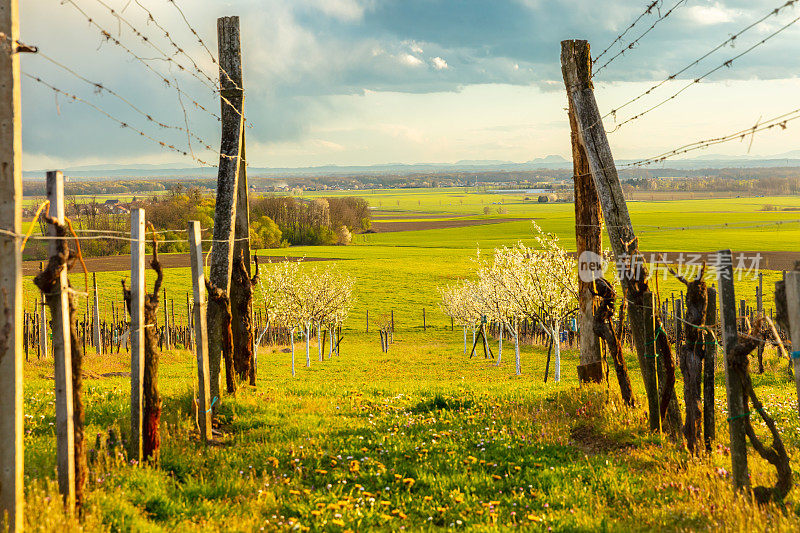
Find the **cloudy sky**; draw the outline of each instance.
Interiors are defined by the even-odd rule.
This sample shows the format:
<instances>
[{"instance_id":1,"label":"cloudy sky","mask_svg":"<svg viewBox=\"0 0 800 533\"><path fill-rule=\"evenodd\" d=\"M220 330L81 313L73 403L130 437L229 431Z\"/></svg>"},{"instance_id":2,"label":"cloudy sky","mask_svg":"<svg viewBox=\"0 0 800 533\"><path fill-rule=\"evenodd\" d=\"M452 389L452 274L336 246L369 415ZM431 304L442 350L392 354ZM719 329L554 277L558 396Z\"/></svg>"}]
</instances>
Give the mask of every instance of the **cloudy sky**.
<instances>
[{"instance_id":1,"label":"cloudy sky","mask_svg":"<svg viewBox=\"0 0 800 533\"><path fill-rule=\"evenodd\" d=\"M246 115L253 126L246 133L250 165L269 167L500 160L523 161L552 154L570 155L565 93L558 61L561 39L587 38L598 56L653 0L175 0L208 47L216 54L216 17L227 15L241 16ZM161 123L192 130L192 147L199 158L214 162L214 154L203 149L197 138L219 148L219 124L211 115L192 105L191 99L218 114L219 102L204 76L216 77L216 66L169 0L26 0L21 2L21 41L39 46L43 53L91 81L103 84ZM609 136L617 159L648 157L685 143L742 129L800 106L800 22L664 106ZM779 5L786 0L684 0L637 45L597 74L595 85L598 103L603 114L678 70ZM76 103L28 78L23 78L23 136L25 169L36 169L107 163L195 164L192 160L165 149L82 103ZM27 53L22 59L23 71L80 97L156 139L187 148L186 133L157 126L117 98L98 90L41 57ZM768 19L658 91L620 112L620 121L665 98L697 76L741 52L800 16L800 1ZM711 153L769 155L800 149L800 121L783 132L770 132L751 140L714 147ZM679 0L664 0L623 38L625 45L638 36ZM194 70L186 56L178 54L171 63L163 58L175 51L143 7L151 11L155 20L206 74L181 72L176 63ZM79 10L149 64L152 70L104 37ZM146 44L105 8L104 3L149 38ZM620 50L619 42L595 64L595 69ZM170 80L169 87L154 71Z\"/></svg>"}]
</instances>

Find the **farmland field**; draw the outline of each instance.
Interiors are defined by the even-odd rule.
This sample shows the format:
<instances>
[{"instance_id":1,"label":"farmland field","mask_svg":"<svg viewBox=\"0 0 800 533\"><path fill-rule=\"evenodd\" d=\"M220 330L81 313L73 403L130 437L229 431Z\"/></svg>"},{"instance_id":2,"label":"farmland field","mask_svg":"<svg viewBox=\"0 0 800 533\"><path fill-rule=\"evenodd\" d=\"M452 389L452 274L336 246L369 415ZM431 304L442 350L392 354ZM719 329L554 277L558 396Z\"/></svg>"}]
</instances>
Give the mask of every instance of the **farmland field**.
<instances>
[{"instance_id":1,"label":"farmland field","mask_svg":"<svg viewBox=\"0 0 800 533\"><path fill-rule=\"evenodd\" d=\"M630 410L622 404L612 372L610 385L578 387L575 350L562 352L562 382L543 384L546 348L522 346L522 376L514 376L513 345L507 342L501 363L463 356L463 335L438 308L438 288L474 274L476 253L521 241L533 245L531 221L560 236L565 247L574 250L573 204L538 204L519 195L443 190L342 191L367 198L373 206L377 232L355 235L352 246L296 247L258 251L260 256L330 259L305 265L304 269L334 266L355 279L353 306L339 356L318 363L313 342L311 369L299 363L297 377L291 378L289 355L280 348L260 348L257 388L242 387L235 397L224 396L219 413L220 441L206 450L198 440L192 408L194 358L184 349L163 354L159 379L164 405L161 466L133 466L122 457L93 463L84 526L90 530L136 531L207 530L413 530L446 527L483 530L625 531L664 530L790 531L800 529L800 496L796 485L783 504L762 507L735 495L731 487L723 370L719 365L716 384L717 439L712 453L695 458L669 439L648 433L644 390L635 355L627 353L638 406ZM629 202L629 208L644 251L703 252L719 250L791 252L800 238L800 212L762 209L765 204L787 209L800 207L800 198L713 198ZM26 365L25 424L26 528L34 532L77 526L59 511L55 472L52 361L32 358ZM85 389L88 447L103 455L94 438L112 429L128 438L129 380L110 374L130 370L124 349L120 355L87 356ZM786 379L785 363L768 347L765 374L753 376L758 394L779 425L795 472L800 468L800 429L793 387ZM104 317L121 301L120 280L129 276L125 271L98 271L97 278ZM394 311L397 333L388 353L381 354L377 334L364 332L367 311L373 317ZM164 288L179 307L191 289L188 269L176 258L175 267L165 270ZM752 483L771 484L771 468L751 453ZM736 282L737 297L754 303L755 280L745 276ZM773 287L781 272L764 271L765 307L772 307ZM658 278L662 299L684 288L671 277ZM25 279L26 310L39 298L29 276ZM439 227L403 231L402 224L450 222ZM72 273L72 285L83 291L84 275ZM380 223L393 223L395 231L380 232ZM427 329L421 327L424 307Z\"/></svg>"}]
</instances>

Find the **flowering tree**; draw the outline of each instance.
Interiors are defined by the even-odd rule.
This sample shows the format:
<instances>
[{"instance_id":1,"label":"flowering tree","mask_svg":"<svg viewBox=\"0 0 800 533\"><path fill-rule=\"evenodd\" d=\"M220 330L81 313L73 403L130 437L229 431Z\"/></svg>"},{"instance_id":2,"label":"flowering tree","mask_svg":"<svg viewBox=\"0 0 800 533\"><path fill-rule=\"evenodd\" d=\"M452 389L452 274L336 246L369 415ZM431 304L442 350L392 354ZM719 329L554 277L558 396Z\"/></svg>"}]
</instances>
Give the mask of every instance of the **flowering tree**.
<instances>
[{"instance_id":1,"label":"flowering tree","mask_svg":"<svg viewBox=\"0 0 800 533\"><path fill-rule=\"evenodd\" d=\"M455 284L439 289L441 297L440 308L446 315L451 317L457 323L463 327L464 341L464 355L467 355L467 329L472 327L473 337L473 345L475 342L475 326L480 323L481 319L482 313L478 307L478 303L474 297L474 289L468 282L462 281Z\"/></svg>"},{"instance_id":2,"label":"flowering tree","mask_svg":"<svg viewBox=\"0 0 800 533\"><path fill-rule=\"evenodd\" d=\"M311 367L310 338L312 327L316 326L319 343L319 361L323 360L321 337L321 332L324 327L330 331L331 344L329 356L333 351L335 333L348 316L351 306L353 282L352 278L341 274L333 268L319 270L315 268L306 273L302 271L298 261L285 261L266 271L262 288L262 294L270 323L285 327L290 330L292 361L292 375L295 376L295 358L294 335L297 328L301 328L306 342L306 366Z\"/></svg>"},{"instance_id":3,"label":"flowering tree","mask_svg":"<svg viewBox=\"0 0 800 533\"><path fill-rule=\"evenodd\" d=\"M514 247L503 247L495 251L495 261L504 275L498 278L521 315L538 322L550 336L553 342L555 363L554 374L555 381L560 381L560 328L567 317L576 312L578 292L577 281L577 260L560 246L557 236L544 233L534 221L535 238L538 248L529 248L520 242Z\"/></svg>"}]
</instances>

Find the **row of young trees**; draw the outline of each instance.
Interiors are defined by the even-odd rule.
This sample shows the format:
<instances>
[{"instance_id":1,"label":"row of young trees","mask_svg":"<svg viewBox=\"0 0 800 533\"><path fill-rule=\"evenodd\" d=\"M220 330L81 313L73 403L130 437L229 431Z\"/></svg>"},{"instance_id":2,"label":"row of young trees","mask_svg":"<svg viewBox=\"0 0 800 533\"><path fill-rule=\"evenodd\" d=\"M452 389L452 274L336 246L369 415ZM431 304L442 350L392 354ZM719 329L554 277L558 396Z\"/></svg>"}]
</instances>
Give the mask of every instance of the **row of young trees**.
<instances>
[{"instance_id":1,"label":"row of young trees","mask_svg":"<svg viewBox=\"0 0 800 533\"><path fill-rule=\"evenodd\" d=\"M305 339L306 351L306 366L311 367L310 341L312 334L316 329L319 362L323 360L324 338L328 337L328 356L338 352L341 326L347 318L352 305L352 291L354 282L352 278L341 273L334 267L302 269L299 261L284 261L266 269L263 275L260 294L268 314L269 326L285 327L291 332L292 375L295 376L295 332L299 329Z\"/></svg>"},{"instance_id":2,"label":"row of young trees","mask_svg":"<svg viewBox=\"0 0 800 533\"><path fill-rule=\"evenodd\" d=\"M501 335L506 331L515 338L515 353L516 373L521 374L521 362L519 348L519 322L526 320L539 324L552 339L555 360L554 379L560 381L560 330L566 320L577 311L577 260L561 247L557 236L543 232L534 222L536 247L529 247L520 242L512 247L504 246L496 249L490 258L482 258L478 251L476 279L466 279L440 290L442 310L464 328L465 352L467 343L467 329L473 327L473 344L475 344L475 328L480 326L480 334L486 335L485 323L494 323L499 326ZM499 366L502 355L502 343L497 361Z\"/></svg>"}]
</instances>

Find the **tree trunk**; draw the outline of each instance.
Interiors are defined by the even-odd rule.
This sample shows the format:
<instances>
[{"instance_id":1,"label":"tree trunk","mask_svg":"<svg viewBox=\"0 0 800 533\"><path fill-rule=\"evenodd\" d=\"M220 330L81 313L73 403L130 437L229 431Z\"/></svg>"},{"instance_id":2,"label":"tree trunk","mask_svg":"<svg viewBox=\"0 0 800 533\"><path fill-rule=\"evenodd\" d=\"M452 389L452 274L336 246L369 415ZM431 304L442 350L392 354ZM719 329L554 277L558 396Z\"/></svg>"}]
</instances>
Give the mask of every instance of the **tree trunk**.
<instances>
[{"instance_id":1,"label":"tree trunk","mask_svg":"<svg viewBox=\"0 0 800 533\"><path fill-rule=\"evenodd\" d=\"M258 264L256 259L256 275L251 280L244 261L244 255L241 250L234 260L231 281L230 294L231 316L235 316L239 319L231 321L233 349L233 363L236 375L241 382L249 381L251 385L255 385L254 344L252 316L253 288L258 278Z\"/></svg>"},{"instance_id":2,"label":"tree trunk","mask_svg":"<svg viewBox=\"0 0 800 533\"><path fill-rule=\"evenodd\" d=\"M215 286L206 278L206 285L208 296L208 304L210 308L213 304L217 309L217 313L216 318L221 326L221 354L226 366L226 387L229 394L236 393L236 382L234 369L233 354L232 316L230 299L225 291ZM211 327L209 324L209 338L211 334Z\"/></svg>"},{"instance_id":3,"label":"tree trunk","mask_svg":"<svg viewBox=\"0 0 800 533\"><path fill-rule=\"evenodd\" d=\"M560 343L560 325L557 321L553 328L554 350L555 363L554 366L554 382L559 383L561 378Z\"/></svg>"},{"instance_id":4,"label":"tree trunk","mask_svg":"<svg viewBox=\"0 0 800 533\"><path fill-rule=\"evenodd\" d=\"M295 345L294 338L295 328L292 328L290 333L291 353L291 367L292 377L295 377Z\"/></svg>"},{"instance_id":5,"label":"tree trunk","mask_svg":"<svg viewBox=\"0 0 800 533\"><path fill-rule=\"evenodd\" d=\"M515 355L516 375L521 375L521 363L519 342L518 331L518 324L515 323L515 328L514 333L515 339Z\"/></svg>"},{"instance_id":6,"label":"tree trunk","mask_svg":"<svg viewBox=\"0 0 800 533\"><path fill-rule=\"evenodd\" d=\"M499 366L501 361L502 356L503 342L504 328L504 324L500 321L499 328L499 332L498 351L498 355L497 360L495 366Z\"/></svg>"},{"instance_id":7,"label":"tree trunk","mask_svg":"<svg viewBox=\"0 0 800 533\"><path fill-rule=\"evenodd\" d=\"M310 368L311 364L310 357L310 343L311 325L310 321L306 326L304 330L305 334L306 354L306 368Z\"/></svg>"}]
</instances>

